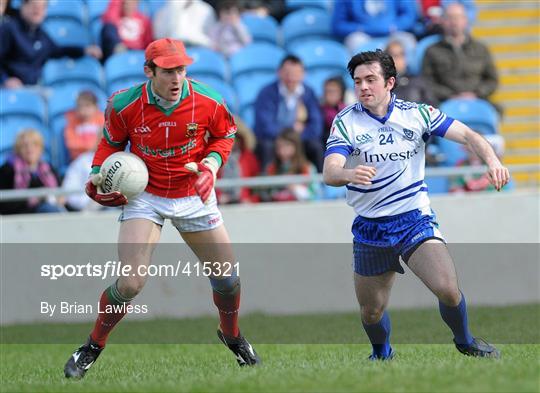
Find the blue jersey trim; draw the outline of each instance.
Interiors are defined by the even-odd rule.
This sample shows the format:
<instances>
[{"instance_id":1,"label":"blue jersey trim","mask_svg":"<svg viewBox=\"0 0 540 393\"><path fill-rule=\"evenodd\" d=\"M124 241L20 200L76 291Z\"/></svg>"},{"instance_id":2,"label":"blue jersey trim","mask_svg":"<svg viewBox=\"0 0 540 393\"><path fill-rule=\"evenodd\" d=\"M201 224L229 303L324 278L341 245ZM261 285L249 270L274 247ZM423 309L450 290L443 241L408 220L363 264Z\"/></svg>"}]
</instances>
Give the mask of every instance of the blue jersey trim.
<instances>
[{"instance_id":1,"label":"blue jersey trim","mask_svg":"<svg viewBox=\"0 0 540 393\"><path fill-rule=\"evenodd\" d=\"M333 146L327 149L324 156L326 157L331 154L337 153L342 155L345 157L347 157L352 153L353 149L349 146L345 146L342 145L338 146Z\"/></svg>"},{"instance_id":2,"label":"blue jersey trim","mask_svg":"<svg viewBox=\"0 0 540 393\"><path fill-rule=\"evenodd\" d=\"M408 190L423 184L424 183L424 179L422 179L410 185L391 194L380 200L370 208L370 210L378 207L378 205L390 198Z\"/></svg>"},{"instance_id":3,"label":"blue jersey trim","mask_svg":"<svg viewBox=\"0 0 540 393\"><path fill-rule=\"evenodd\" d=\"M407 168L407 166L403 168L403 169L394 179L387 183L379 187L368 189L364 189L353 186L351 186L347 185L346 188L352 191L360 192L361 193L365 193L374 192L382 189L388 186L394 182L404 173Z\"/></svg>"},{"instance_id":4,"label":"blue jersey trim","mask_svg":"<svg viewBox=\"0 0 540 393\"><path fill-rule=\"evenodd\" d=\"M445 134L448 129L454 121L454 119L449 117L447 117L444 122L440 125L434 130L433 129L432 134L436 135L440 137L444 137Z\"/></svg>"},{"instance_id":5,"label":"blue jersey trim","mask_svg":"<svg viewBox=\"0 0 540 393\"><path fill-rule=\"evenodd\" d=\"M381 118L373 114L368 110L362 106L363 111L369 115L372 118L378 121L383 124L385 124L385 123L391 115L393 111L396 97L392 92L390 103L389 103L387 112L385 116Z\"/></svg>"},{"instance_id":6,"label":"blue jersey trim","mask_svg":"<svg viewBox=\"0 0 540 393\"><path fill-rule=\"evenodd\" d=\"M390 175L386 177L380 179L374 180L373 179L372 184L380 183L381 182L389 178L390 178L399 172L399 170Z\"/></svg>"},{"instance_id":7,"label":"blue jersey trim","mask_svg":"<svg viewBox=\"0 0 540 393\"><path fill-rule=\"evenodd\" d=\"M414 192L410 193L381 205L376 208L377 209L381 208L393 203L409 198L413 197L415 195L420 192L427 192L429 188L425 187L421 187L421 188Z\"/></svg>"}]
</instances>

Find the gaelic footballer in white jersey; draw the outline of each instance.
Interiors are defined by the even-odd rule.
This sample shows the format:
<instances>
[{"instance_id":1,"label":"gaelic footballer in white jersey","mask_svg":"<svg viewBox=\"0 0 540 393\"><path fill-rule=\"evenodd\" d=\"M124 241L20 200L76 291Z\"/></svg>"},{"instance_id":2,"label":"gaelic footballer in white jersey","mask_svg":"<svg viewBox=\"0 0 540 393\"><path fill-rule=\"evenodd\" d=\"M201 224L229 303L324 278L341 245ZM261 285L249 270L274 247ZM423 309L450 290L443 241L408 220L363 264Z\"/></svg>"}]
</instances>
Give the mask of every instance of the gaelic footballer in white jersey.
<instances>
[{"instance_id":1,"label":"gaelic footballer in white jersey","mask_svg":"<svg viewBox=\"0 0 540 393\"><path fill-rule=\"evenodd\" d=\"M428 188L424 181L425 169L425 145L431 135L443 136L454 120L432 106L405 101L398 99L393 95L385 118L379 118L364 109L360 103L353 104L342 110L334 120L328 140L326 154L339 153L347 158L345 168L353 168L359 165L374 166L378 174L369 185L363 186L352 184L347 185L347 201L354 209L357 215L372 218L395 215L417 209L429 214L429 199L427 194Z\"/></svg>"}]
</instances>

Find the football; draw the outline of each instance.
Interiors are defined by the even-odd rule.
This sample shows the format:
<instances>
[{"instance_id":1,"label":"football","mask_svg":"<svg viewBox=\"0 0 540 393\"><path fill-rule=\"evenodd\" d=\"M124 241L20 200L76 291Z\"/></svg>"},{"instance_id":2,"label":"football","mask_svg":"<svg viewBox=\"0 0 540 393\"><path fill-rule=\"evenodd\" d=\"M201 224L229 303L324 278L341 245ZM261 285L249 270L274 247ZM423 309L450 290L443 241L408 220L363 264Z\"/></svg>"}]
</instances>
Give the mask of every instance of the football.
<instances>
[{"instance_id":1,"label":"football","mask_svg":"<svg viewBox=\"0 0 540 393\"><path fill-rule=\"evenodd\" d=\"M100 173L104 177L98 189L98 193L108 193L118 191L124 195L129 199L134 198L144 191L148 183L148 171L146 166L142 159L132 153L124 152L117 152L108 157L101 166Z\"/></svg>"}]
</instances>

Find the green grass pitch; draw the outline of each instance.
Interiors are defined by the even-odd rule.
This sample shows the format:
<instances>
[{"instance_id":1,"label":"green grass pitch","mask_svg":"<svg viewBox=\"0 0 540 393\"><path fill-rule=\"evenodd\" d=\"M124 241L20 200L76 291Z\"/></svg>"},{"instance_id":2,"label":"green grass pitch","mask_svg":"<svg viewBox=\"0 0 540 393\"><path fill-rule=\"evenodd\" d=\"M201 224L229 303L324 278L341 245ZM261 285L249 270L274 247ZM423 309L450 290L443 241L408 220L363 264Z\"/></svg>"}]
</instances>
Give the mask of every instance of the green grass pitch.
<instances>
[{"instance_id":1,"label":"green grass pitch","mask_svg":"<svg viewBox=\"0 0 540 393\"><path fill-rule=\"evenodd\" d=\"M337 314L271 317L262 315L249 315L242 319L242 327L265 362L261 367L245 369L238 367L233 356L223 345L214 344L126 344L130 342L149 342L141 336L140 331L164 338L166 342L189 342L178 338L190 334L193 342L217 342L215 335L216 320L212 318L134 322L125 320L112 335L109 346L82 381L65 380L62 366L76 346L67 342L81 343L91 324L54 326L46 325L11 326L2 328L1 363L1 391L70 392L155 392L172 391L185 392L463 392L540 392L539 305L520 306L470 308L470 321L473 332L495 343L502 352L501 360L467 358L459 354L449 342L451 338L435 310L406 310L392 311L394 346L398 356L391 362L368 362L370 348L355 314ZM63 344L37 344L35 338L40 333L54 338ZM287 339L280 341L279 332L286 332ZM335 334L335 329L344 330L344 334ZM25 344L6 344L6 342L25 342Z\"/></svg>"}]
</instances>

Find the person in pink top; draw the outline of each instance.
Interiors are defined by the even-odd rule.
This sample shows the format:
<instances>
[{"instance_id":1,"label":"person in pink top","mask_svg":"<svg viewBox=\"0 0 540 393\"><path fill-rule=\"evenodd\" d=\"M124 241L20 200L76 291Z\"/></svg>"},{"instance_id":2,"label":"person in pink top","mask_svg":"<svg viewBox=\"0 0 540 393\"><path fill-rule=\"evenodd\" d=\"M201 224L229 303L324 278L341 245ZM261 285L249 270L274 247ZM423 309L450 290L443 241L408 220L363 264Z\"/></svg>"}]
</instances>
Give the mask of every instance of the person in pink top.
<instances>
[{"instance_id":1,"label":"person in pink top","mask_svg":"<svg viewBox=\"0 0 540 393\"><path fill-rule=\"evenodd\" d=\"M102 17L103 23L103 27L101 35L103 51L106 58L113 54L127 50L143 50L152 42L153 38L152 22L150 18L138 10L139 4L139 0L111 0L107 9Z\"/></svg>"}]
</instances>

